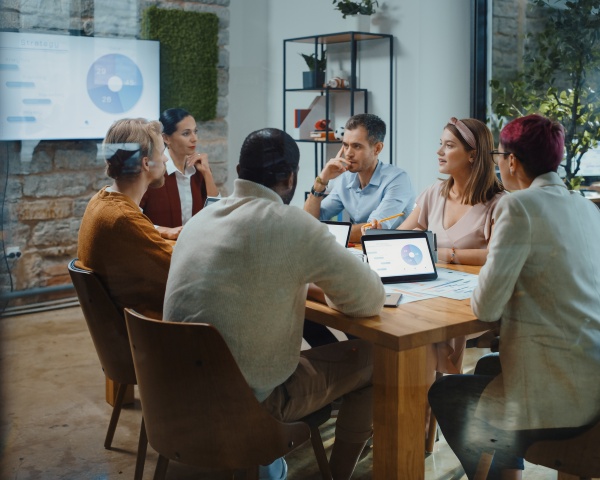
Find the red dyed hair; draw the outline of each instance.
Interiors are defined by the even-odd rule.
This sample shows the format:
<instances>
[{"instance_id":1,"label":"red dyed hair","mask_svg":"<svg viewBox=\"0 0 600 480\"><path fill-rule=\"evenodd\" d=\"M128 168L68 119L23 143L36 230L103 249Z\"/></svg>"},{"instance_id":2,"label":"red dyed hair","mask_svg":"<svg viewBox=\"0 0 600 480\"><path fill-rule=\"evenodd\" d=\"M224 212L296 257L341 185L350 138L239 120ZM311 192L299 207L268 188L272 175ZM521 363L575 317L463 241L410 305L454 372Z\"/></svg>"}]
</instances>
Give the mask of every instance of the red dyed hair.
<instances>
[{"instance_id":1,"label":"red dyed hair","mask_svg":"<svg viewBox=\"0 0 600 480\"><path fill-rule=\"evenodd\" d=\"M506 125L500 133L500 142L506 151L513 153L521 163L526 173L533 178L551 171L556 171L563 158L564 148L564 127L559 123L537 114L533 114L515 119Z\"/></svg>"}]
</instances>

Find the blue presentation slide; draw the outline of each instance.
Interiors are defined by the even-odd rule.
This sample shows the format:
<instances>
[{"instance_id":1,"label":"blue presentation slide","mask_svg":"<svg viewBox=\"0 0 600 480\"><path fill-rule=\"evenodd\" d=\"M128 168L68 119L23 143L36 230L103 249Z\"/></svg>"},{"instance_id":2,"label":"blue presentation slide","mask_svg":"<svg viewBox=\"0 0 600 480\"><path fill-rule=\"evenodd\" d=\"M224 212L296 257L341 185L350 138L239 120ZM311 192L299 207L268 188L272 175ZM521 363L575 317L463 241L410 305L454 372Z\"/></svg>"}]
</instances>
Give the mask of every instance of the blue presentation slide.
<instances>
[{"instance_id":1,"label":"blue presentation slide","mask_svg":"<svg viewBox=\"0 0 600 480\"><path fill-rule=\"evenodd\" d=\"M159 115L159 42L128 39L80 37L71 36L5 32L0 32L0 140L102 139L113 121L126 117L142 117L156 120Z\"/></svg>"}]
</instances>

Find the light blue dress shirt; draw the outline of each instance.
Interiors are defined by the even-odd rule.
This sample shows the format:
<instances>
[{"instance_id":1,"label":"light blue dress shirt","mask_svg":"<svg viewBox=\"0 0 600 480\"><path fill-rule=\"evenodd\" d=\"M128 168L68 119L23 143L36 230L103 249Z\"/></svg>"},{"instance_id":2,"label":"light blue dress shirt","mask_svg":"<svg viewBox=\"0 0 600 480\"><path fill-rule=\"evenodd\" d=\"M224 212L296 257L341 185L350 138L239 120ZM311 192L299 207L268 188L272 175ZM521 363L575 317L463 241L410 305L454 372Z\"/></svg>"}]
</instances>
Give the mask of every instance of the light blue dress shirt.
<instances>
[{"instance_id":1,"label":"light blue dress shirt","mask_svg":"<svg viewBox=\"0 0 600 480\"><path fill-rule=\"evenodd\" d=\"M375 219L379 220L399 213L404 211L405 215L383 223L382 228L387 229L394 229L408 216L414 207L416 195L414 191L408 174L402 169L390 164L385 164L378 160L377 166L368 185L362 190L360 186L360 181L357 173L345 172L331 182L331 191L321 203L320 220L326 220L330 219L344 210L348 213L350 220L353 224L370 222Z\"/></svg>"}]
</instances>

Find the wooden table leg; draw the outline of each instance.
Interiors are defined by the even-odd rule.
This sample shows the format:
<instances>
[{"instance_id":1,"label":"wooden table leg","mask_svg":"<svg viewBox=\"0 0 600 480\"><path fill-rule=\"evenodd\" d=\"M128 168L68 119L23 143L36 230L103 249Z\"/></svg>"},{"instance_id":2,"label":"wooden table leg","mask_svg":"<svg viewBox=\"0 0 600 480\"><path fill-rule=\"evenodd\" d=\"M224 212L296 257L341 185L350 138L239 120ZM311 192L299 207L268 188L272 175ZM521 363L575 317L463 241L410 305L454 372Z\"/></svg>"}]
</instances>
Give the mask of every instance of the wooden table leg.
<instances>
[{"instance_id":1,"label":"wooden table leg","mask_svg":"<svg viewBox=\"0 0 600 480\"><path fill-rule=\"evenodd\" d=\"M426 346L399 352L375 345L373 382L374 386L374 409L373 480L424 480L425 440L426 370Z\"/></svg>"}]
</instances>

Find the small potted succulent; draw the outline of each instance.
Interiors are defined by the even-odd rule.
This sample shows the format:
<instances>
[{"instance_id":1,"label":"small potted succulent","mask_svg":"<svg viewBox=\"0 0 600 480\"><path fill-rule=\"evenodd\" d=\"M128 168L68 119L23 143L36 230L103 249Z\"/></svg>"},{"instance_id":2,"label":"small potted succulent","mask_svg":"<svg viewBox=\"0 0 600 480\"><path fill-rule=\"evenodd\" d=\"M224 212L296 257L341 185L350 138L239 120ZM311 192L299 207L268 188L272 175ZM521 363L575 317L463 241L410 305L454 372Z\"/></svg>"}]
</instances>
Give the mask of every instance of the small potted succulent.
<instances>
[{"instance_id":1,"label":"small potted succulent","mask_svg":"<svg viewBox=\"0 0 600 480\"><path fill-rule=\"evenodd\" d=\"M375 13L375 6L378 6L378 0L363 0L359 1L343 0L333 0L333 4L335 5L335 9L339 10L343 15L344 20L347 15L364 15L368 16Z\"/></svg>"},{"instance_id":2,"label":"small potted succulent","mask_svg":"<svg viewBox=\"0 0 600 480\"><path fill-rule=\"evenodd\" d=\"M310 70L303 72L303 88L308 89L321 88L325 82L325 73L327 60L326 59L326 53L324 50L320 59L314 53L310 55L301 54Z\"/></svg>"}]
</instances>

